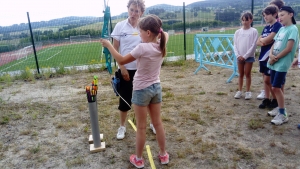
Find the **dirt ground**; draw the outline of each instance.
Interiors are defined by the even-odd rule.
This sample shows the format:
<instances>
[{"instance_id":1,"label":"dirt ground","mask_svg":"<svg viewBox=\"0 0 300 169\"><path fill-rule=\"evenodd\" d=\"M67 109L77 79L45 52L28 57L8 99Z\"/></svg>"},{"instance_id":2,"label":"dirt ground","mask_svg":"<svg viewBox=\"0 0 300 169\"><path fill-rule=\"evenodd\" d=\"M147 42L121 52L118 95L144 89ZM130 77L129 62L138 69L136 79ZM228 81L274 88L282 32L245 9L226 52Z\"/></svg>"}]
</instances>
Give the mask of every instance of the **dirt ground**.
<instances>
[{"instance_id":1,"label":"dirt ground","mask_svg":"<svg viewBox=\"0 0 300 169\"><path fill-rule=\"evenodd\" d=\"M167 149L170 155L170 163L162 166L157 159L158 149L155 136L148 127L146 144L150 146L156 168L188 169L203 168L237 168L241 169L254 168L283 168L300 169L300 130L296 128L300 120L300 89L300 69L292 69L288 72L285 88L285 103L289 118L289 122L280 126L270 124L271 118L267 114L268 109L259 109L258 106L262 101L255 98L262 88L262 78L258 70L258 62L255 62L252 72L252 89L253 96L252 100L236 99L232 98L237 90L237 78L233 79L231 83L225 83L232 73L232 70L217 67L207 66L211 71L200 70L197 75L193 73L200 64L190 60L191 61L168 63L161 68L161 82L163 89L162 119L166 131ZM16 81L10 84L3 82L0 97L0 168L70 168L133 169L128 157L135 152L135 132L128 122L126 137L122 140L117 140L116 135L119 124L119 117L117 106L119 98L114 94L110 85L110 75L105 71L89 73L84 72L28 82ZM94 75L98 75L100 84L97 99L100 133L103 133L106 146L105 150L97 153L90 153L88 138L91 133L90 118L84 86L90 85ZM147 154L146 148L143 155L145 159L145 169L151 168ZM130 111L128 119L133 120L134 114Z\"/></svg>"}]
</instances>

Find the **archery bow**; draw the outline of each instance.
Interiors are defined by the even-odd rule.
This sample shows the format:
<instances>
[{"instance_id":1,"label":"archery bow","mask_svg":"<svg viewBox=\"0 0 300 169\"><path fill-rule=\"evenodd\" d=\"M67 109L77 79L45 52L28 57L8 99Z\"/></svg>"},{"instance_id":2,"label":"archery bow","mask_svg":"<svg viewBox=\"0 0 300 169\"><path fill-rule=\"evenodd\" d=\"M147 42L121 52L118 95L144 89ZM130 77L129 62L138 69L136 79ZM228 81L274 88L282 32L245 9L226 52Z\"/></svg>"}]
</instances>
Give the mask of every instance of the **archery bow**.
<instances>
[{"instance_id":1,"label":"archery bow","mask_svg":"<svg viewBox=\"0 0 300 169\"><path fill-rule=\"evenodd\" d=\"M106 38L110 37L109 35L109 31L108 29L109 25L109 21L111 24L111 20L110 7L106 4L106 0L104 0L104 6L105 10L103 11L104 15L103 19L104 19L101 35L101 38ZM112 74L112 68L111 64L112 60L111 54L109 50L107 48L103 47L103 52L105 56L106 67L109 73Z\"/></svg>"}]
</instances>

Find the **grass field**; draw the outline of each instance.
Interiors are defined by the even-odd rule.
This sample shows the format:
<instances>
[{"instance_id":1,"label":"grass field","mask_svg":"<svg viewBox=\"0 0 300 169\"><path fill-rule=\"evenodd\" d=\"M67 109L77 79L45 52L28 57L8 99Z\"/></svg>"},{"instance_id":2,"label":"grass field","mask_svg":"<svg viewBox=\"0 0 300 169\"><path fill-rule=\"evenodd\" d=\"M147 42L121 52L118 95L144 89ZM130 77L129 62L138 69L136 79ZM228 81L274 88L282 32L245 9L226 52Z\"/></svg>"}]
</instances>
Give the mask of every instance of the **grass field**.
<instances>
[{"instance_id":1,"label":"grass field","mask_svg":"<svg viewBox=\"0 0 300 169\"><path fill-rule=\"evenodd\" d=\"M48 47L41 50L37 52L38 63L40 68L55 68L61 65L65 66L71 66L88 65L93 64L100 63L100 58L102 49L99 42L93 42L89 43L69 44L65 45ZM9 63L1 66L0 71L5 71L25 70L26 67L29 67L31 69L36 69L36 63L34 55L30 54L29 56L23 58Z\"/></svg>"},{"instance_id":2,"label":"grass field","mask_svg":"<svg viewBox=\"0 0 300 169\"><path fill-rule=\"evenodd\" d=\"M45 48L37 52L38 63L40 68L55 68L61 65L65 67L73 66L90 65L103 63L105 62L104 58L100 60L102 48L99 42L91 42L89 43L69 44L65 45L44 47ZM21 59L13 61L0 67L0 72L4 72L20 70L25 70L27 67L31 69L36 69L36 63L34 55L31 54ZM170 36L169 41L167 47L168 56L184 56L184 38L183 34L175 34ZM186 35L186 54L193 54L194 42L194 35L199 33L212 34L234 34L237 28L231 29L226 28L224 32L220 32L220 29L214 30L207 32L191 32ZM259 33L262 31L263 27L261 26L255 26ZM299 30L300 28L299 24L298 26Z\"/></svg>"}]
</instances>

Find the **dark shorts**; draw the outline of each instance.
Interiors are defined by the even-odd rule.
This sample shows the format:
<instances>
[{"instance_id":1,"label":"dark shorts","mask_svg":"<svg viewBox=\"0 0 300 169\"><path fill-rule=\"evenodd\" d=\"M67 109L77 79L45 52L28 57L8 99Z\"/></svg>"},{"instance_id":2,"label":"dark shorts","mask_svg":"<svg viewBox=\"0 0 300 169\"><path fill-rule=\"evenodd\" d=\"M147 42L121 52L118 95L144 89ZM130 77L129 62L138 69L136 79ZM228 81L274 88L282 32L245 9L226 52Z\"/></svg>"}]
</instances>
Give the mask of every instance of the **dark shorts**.
<instances>
[{"instance_id":1,"label":"dark shorts","mask_svg":"<svg viewBox=\"0 0 300 169\"><path fill-rule=\"evenodd\" d=\"M121 74L121 70L119 69L118 71L120 79L120 89L119 93L121 97L120 97L119 101L119 105L118 109L121 111L127 112L128 111L132 108L130 107L129 108L129 104L131 106L131 102L133 86L133 78L136 71L137 70L128 70L129 75L131 80L127 81L124 80L122 75ZM123 100L123 98L126 101L125 103Z\"/></svg>"},{"instance_id":2,"label":"dark shorts","mask_svg":"<svg viewBox=\"0 0 300 169\"><path fill-rule=\"evenodd\" d=\"M238 63L246 63L244 62L248 63L252 63L255 62L255 58L253 57L249 57L243 62L239 62L238 60Z\"/></svg>"},{"instance_id":3,"label":"dark shorts","mask_svg":"<svg viewBox=\"0 0 300 169\"><path fill-rule=\"evenodd\" d=\"M271 70L271 81L272 87L281 88L285 83L286 76L287 72L278 72L274 70Z\"/></svg>"},{"instance_id":4,"label":"dark shorts","mask_svg":"<svg viewBox=\"0 0 300 169\"><path fill-rule=\"evenodd\" d=\"M260 73L262 73L267 76L270 76L271 71L267 66L267 61L261 61L259 62L260 66L259 64L259 69Z\"/></svg>"},{"instance_id":5,"label":"dark shorts","mask_svg":"<svg viewBox=\"0 0 300 169\"><path fill-rule=\"evenodd\" d=\"M155 83L143 89L139 90L135 90L133 91L132 102L133 103L136 105L141 106L147 106L151 103L152 104L161 103L162 101L162 91L160 83Z\"/></svg>"}]
</instances>

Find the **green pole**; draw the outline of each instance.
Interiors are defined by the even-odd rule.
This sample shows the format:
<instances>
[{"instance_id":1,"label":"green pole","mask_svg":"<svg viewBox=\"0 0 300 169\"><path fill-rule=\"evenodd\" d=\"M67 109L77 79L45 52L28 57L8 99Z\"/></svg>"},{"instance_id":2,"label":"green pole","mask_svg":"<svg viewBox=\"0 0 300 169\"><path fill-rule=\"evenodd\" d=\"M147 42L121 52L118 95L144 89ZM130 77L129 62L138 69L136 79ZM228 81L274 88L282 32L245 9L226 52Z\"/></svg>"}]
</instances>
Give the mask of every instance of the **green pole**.
<instances>
[{"instance_id":1,"label":"green pole","mask_svg":"<svg viewBox=\"0 0 300 169\"><path fill-rule=\"evenodd\" d=\"M253 16L254 14L254 0L252 0L251 5L251 12ZM253 25L253 21L251 24L251 28Z\"/></svg>"},{"instance_id":2,"label":"green pole","mask_svg":"<svg viewBox=\"0 0 300 169\"><path fill-rule=\"evenodd\" d=\"M37 70L38 74L40 74L38 61L36 51L34 40L32 29L29 15L29 12L27 12L28 23L30 31L32 44L33 45L33 49L36 63Z\"/></svg>"},{"instance_id":3,"label":"green pole","mask_svg":"<svg viewBox=\"0 0 300 169\"><path fill-rule=\"evenodd\" d=\"M185 2L183 2L183 22L184 36L184 57L186 61L186 27L185 12Z\"/></svg>"}]
</instances>

